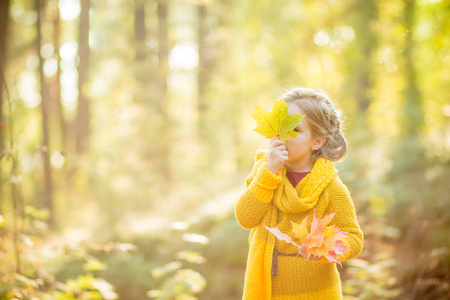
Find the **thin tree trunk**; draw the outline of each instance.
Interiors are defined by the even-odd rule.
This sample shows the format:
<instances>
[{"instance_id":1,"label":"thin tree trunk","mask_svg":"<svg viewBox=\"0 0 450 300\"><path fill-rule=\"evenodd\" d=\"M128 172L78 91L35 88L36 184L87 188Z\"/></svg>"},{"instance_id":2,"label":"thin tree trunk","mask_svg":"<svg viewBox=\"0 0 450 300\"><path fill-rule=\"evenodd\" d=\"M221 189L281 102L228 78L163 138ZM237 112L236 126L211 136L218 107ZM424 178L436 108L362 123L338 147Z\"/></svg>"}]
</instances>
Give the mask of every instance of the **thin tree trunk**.
<instances>
[{"instance_id":1,"label":"thin tree trunk","mask_svg":"<svg viewBox=\"0 0 450 300\"><path fill-rule=\"evenodd\" d=\"M4 0L0 2L0 160L6 148L5 145L5 134L7 126L6 125L7 123L4 117L3 109L3 96L4 86L6 86L5 77L4 73L6 68L6 54L7 34L9 22L9 8L10 0ZM0 169L0 214L2 211L2 205L3 179L3 175Z\"/></svg>"},{"instance_id":2,"label":"thin tree trunk","mask_svg":"<svg viewBox=\"0 0 450 300\"><path fill-rule=\"evenodd\" d=\"M359 111L363 113L366 116L372 100L369 94L369 89L372 84L372 80L374 55L377 44L378 38L372 27L374 22L378 17L378 10L374 0L369 0L360 3L364 5L360 16L361 20L356 29L359 43L358 47L362 54L360 68L354 68L359 71L357 75L358 81L356 87L356 98L358 102Z\"/></svg>"},{"instance_id":3,"label":"thin tree trunk","mask_svg":"<svg viewBox=\"0 0 450 300\"><path fill-rule=\"evenodd\" d=\"M374 21L378 18L378 9L374 0L369 0L352 3L353 7L349 10L356 14L348 19L353 20L352 25L355 31L355 39L353 44L356 49L350 49L354 54L349 56L348 67L351 73L349 77L350 88L357 102L359 122L363 124L364 130L369 130L367 122L367 116L368 110L373 100L369 94L369 90L373 83L372 79L373 75L374 56L378 42L378 37L376 32L372 29Z\"/></svg>"},{"instance_id":4,"label":"thin tree trunk","mask_svg":"<svg viewBox=\"0 0 450 300\"><path fill-rule=\"evenodd\" d=\"M405 1L405 7L404 11L405 17L405 48L404 53L406 61L404 73L406 81L405 90L405 103L403 111L404 121L405 126L402 126L403 134L406 137L413 137L418 135L418 133L422 132L424 124L423 111L420 92L417 86L417 78L415 65L415 61L413 57L414 44L413 37L414 31L413 27L414 23L414 18L415 0Z\"/></svg>"},{"instance_id":5,"label":"thin tree trunk","mask_svg":"<svg viewBox=\"0 0 450 300\"><path fill-rule=\"evenodd\" d=\"M19 227L19 217L23 215L23 202L21 203L17 196L17 188L20 183L19 182L17 174L17 169L18 151L14 149L15 147L12 124L12 116L11 99L6 84L5 76L6 62L6 48L8 34L9 16L9 0L0 1L0 160L10 157L12 162L11 178L15 179L11 183L11 197L13 205L13 247L15 256L16 268L16 273L21 274L21 259L20 244L18 240L20 228ZM6 92L8 101L9 117L9 124L7 123L2 109L4 100L3 95L4 90ZM6 151L5 133L7 129L9 129L10 139L10 147L11 153ZM3 185L2 174L0 170L0 214L1 212L2 202L1 202L3 190L2 189Z\"/></svg>"},{"instance_id":6,"label":"thin tree trunk","mask_svg":"<svg viewBox=\"0 0 450 300\"><path fill-rule=\"evenodd\" d=\"M135 57L137 61L141 61L145 60L146 56L145 43L146 36L145 17L145 6L143 0L134 0L134 22L135 44Z\"/></svg>"},{"instance_id":7,"label":"thin tree trunk","mask_svg":"<svg viewBox=\"0 0 450 300\"><path fill-rule=\"evenodd\" d=\"M49 122L49 101L47 88L43 70L43 59L40 53L42 38L41 27L42 29L43 9L42 0L35 0L35 6L37 13L37 23L36 49L39 60L39 66L38 68L40 80L41 96L41 105L43 133L43 140L42 153L44 165L44 178L45 182L44 207L48 209L50 213L48 221L49 226L53 228L54 222L53 199L53 187L49 154L50 150Z\"/></svg>"},{"instance_id":8,"label":"thin tree trunk","mask_svg":"<svg viewBox=\"0 0 450 300\"><path fill-rule=\"evenodd\" d=\"M135 92L135 98L143 100L148 98L148 85L145 83L149 82L148 73L149 75L149 67L144 63L147 56L145 42L146 38L145 13L145 2L142 0L134 0L134 36L135 58L135 63L133 68L136 72L136 78L139 84L137 86Z\"/></svg>"},{"instance_id":9,"label":"thin tree trunk","mask_svg":"<svg viewBox=\"0 0 450 300\"><path fill-rule=\"evenodd\" d=\"M60 49L60 14L58 5L57 5L53 15L54 35L54 43L55 51L57 62L57 71L53 86L53 91L52 98L56 104L56 108L59 119L61 134L61 148L64 149L67 145L67 126L64 114L64 112L61 100L61 85L60 81L61 75L61 57L59 53Z\"/></svg>"},{"instance_id":10,"label":"thin tree trunk","mask_svg":"<svg viewBox=\"0 0 450 300\"><path fill-rule=\"evenodd\" d=\"M168 43L167 30L168 32L167 24L168 6L166 1L162 0L158 2L157 8L159 25L158 32L159 41L158 58L158 76L159 96L158 109L162 119L160 132L161 134L160 146L161 146L159 154L160 158L160 165L161 173L166 183L170 183L171 177L171 173L169 160L170 154L171 129L167 109L167 103L168 99L167 94L167 78L169 70L168 67Z\"/></svg>"},{"instance_id":11,"label":"thin tree trunk","mask_svg":"<svg viewBox=\"0 0 450 300\"><path fill-rule=\"evenodd\" d=\"M79 32L79 60L78 73L79 77L78 84L78 90L79 94L78 99L78 107L76 123L77 123L76 130L76 151L77 155L84 153L88 149L90 116L89 113L89 105L87 97L84 90L88 81L89 65L89 57L90 53L89 44L89 20L90 0L81 0L81 8Z\"/></svg>"},{"instance_id":12,"label":"thin tree trunk","mask_svg":"<svg viewBox=\"0 0 450 300\"><path fill-rule=\"evenodd\" d=\"M198 134L200 138L204 140L207 139L206 124L206 115L207 105L205 99L206 72L205 59L205 25L206 9L204 5L197 5L198 15L198 34L197 32L198 40L198 55L199 59L198 70L198 101L197 105L198 117Z\"/></svg>"},{"instance_id":13,"label":"thin tree trunk","mask_svg":"<svg viewBox=\"0 0 450 300\"><path fill-rule=\"evenodd\" d=\"M11 185L11 196L13 203L13 232L14 238L13 238L15 257L16 255L16 273L21 274L21 257L20 244L18 240L20 230L19 227L19 221L20 215L19 211L21 210L19 199L18 200L19 196L17 192L19 182L13 182ZM18 178L17 173L17 152L19 151L14 151L14 154L12 154L12 163L13 163L11 175L12 178L16 179Z\"/></svg>"}]
</instances>

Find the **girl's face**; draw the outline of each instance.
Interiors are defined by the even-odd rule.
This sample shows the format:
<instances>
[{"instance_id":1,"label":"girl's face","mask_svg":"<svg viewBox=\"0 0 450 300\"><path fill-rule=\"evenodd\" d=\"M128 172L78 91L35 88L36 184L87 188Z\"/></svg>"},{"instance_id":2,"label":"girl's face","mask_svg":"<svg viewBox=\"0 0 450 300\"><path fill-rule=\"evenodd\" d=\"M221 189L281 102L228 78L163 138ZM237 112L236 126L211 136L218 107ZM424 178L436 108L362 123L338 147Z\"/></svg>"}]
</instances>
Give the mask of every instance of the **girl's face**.
<instances>
[{"instance_id":1,"label":"girl's face","mask_svg":"<svg viewBox=\"0 0 450 300\"><path fill-rule=\"evenodd\" d=\"M288 152L288 160L286 161L287 167L293 169L297 166L304 166L310 162L311 155L314 150L318 149L322 145L321 141L325 142L324 138L313 138L313 137L308 121L304 117L299 125L293 130L300 133L300 134L294 138L290 139L285 142L286 148ZM298 114L303 114L300 110L297 105L289 104L288 109L289 115ZM312 163L310 165L312 168Z\"/></svg>"}]
</instances>

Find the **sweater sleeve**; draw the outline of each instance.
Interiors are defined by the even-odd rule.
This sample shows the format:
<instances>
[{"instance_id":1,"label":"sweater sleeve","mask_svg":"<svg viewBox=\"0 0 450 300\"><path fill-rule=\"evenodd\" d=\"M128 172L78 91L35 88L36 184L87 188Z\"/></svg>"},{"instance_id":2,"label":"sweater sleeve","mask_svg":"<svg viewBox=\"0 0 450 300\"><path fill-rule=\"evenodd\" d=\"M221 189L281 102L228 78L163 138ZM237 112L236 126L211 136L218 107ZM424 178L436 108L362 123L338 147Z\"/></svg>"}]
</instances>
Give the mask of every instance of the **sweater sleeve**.
<instances>
[{"instance_id":1,"label":"sweater sleeve","mask_svg":"<svg viewBox=\"0 0 450 300\"><path fill-rule=\"evenodd\" d=\"M281 173L273 174L267 167L267 154L264 152L257 152L256 159L251 174L246 179L246 188L236 203L234 211L237 220L241 227L248 229L253 228L259 224L267 211L269 205L272 200L274 191L281 181Z\"/></svg>"},{"instance_id":2,"label":"sweater sleeve","mask_svg":"<svg viewBox=\"0 0 450 300\"><path fill-rule=\"evenodd\" d=\"M343 243L352 250L344 253L344 256L338 255L341 262L343 262L356 257L360 254L363 248L364 235L357 221L355 208L350 193L345 185L338 178L333 189L330 192L330 202L327 210L329 214L335 212L336 213L333 219L330 223L330 225L336 225L341 231L348 232L343 239ZM330 263L324 256L318 261Z\"/></svg>"}]
</instances>

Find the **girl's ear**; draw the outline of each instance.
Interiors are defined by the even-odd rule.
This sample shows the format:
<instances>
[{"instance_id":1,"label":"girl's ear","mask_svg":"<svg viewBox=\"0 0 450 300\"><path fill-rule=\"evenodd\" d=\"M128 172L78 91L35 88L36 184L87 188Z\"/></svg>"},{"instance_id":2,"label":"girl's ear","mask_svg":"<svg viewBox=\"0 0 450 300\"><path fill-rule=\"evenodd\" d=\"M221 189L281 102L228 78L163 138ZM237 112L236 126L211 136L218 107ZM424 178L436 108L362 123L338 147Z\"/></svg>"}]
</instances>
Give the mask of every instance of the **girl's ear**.
<instances>
[{"instance_id":1,"label":"girl's ear","mask_svg":"<svg viewBox=\"0 0 450 300\"><path fill-rule=\"evenodd\" d=\"M313 145L313 150L316 150L321 148L326 141L326 137L318 137L314 140Z\"/></svg>"}]
</instances>

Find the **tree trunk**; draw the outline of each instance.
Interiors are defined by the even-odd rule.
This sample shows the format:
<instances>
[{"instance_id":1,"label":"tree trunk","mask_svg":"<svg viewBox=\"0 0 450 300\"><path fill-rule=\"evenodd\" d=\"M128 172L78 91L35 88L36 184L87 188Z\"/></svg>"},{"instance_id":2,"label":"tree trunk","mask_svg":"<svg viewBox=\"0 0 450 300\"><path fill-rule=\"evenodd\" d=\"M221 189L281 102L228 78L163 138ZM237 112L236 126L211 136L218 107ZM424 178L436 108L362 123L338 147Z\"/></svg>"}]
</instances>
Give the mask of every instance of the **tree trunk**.
<instances>
[{"instance_id":1,"label":"tree trunk","mask_svg":"<svg viewBox=\"0 0 450 300\"><path fill-rule=\"evenodd\" d=\"M7 34L9 22L9 8L10 0L4 0L0 2L0 161L5 149L6 151L5 143L6 122L2 108L3 108L3 96L4 86L6 86L5 78L6 60L6 52ZM2 191L3 185L1 184L3 181L3 175L0 169L0 214L2 210L2 197L3 189Z\"/></svg>"},{"instance_id":2,"label":"tree trunk","mask_svg":"<svg viewBox=\"0 0 450 300\"><path fill-rule=\"evenodd\" d=\"M364 8L361 15L362 19L357 28L356 28L360 43L359 47L362 54L361 68L355 68L360 71L357 75L358 80L356 88L356 95L357 97L359 110L366 116L372 100L369 94L369 89L372 84L373 64L374 58L373 58L375 50L377 46L377 36L371 27L373 23L378 17L378 11L374 0L359 2L364 4Z\"/></svg>"},{"instance_id":3,"label":"tree trunk","mask_svg":"<svg viewBox=\"0 0 450 300\"><path fill-rule=\"evenodd\" d=\"M145 41L146 37L145 16L145 6L143 0L134 0L134 22L135 44L135 57L137 61L141 61L145 60L146 56L146 52Z\"/></svg>"},{"instance_id":4,"label":"tree trunk","mask_svg":"<svg viewBox=\"0 0 450 300\"><path fill-rule=\"evenodd\" d=\"M52 96L56 107L57 113L59 119L61 134L61 149L67 148L67 126L64 114L63 106L61 100L61 85L60 81L61 75L61 57L59 53L60 49L60 14L58 5L57 4L53 15L54 35L54 43L55 51L57 62L57 70L56 77L53 83Z\"/></svg>"},{"instance_id":5,"label":"tree trunk","mask_svg":"<svg viewBox=\"0 0 450 300\"><path fill-rule=\"evenodd\" d=\"M198 56L199 60L198 67L198 102L197 106L198 116L198 136L203 140L207 140L206 123L206 115L207 105L205 99L206 72L205 59L205 41L204 43L205 35L205 23L206 9L204 5L197 5L198 13L198 34L197 32L198 40Z\"/></svg>"},{"instance_id":6,"label":"tree trunk","mask_svg":"<svg viewBox=\"0 0 450 300\"><path fill-rule=\"evenodd\" d=\"M425 150L421 140L424 127L423 110L420 91L417 85L417 75L413 55L415 47L414 38L414 17L416 0L407 0L405 4L404 12L405 36L404 52L405 63L403 71L405 82L405 87L403 91L404 101L399 122L401 130L392 147L393 164L388 179L393 187L393 197L396 201L394 206L390 210L389 219L385 222L389 223L395 220L402 233L396 248L396 256L407 261L409 257L405 258L404 253L412 247L423 253L429 253L429 233L418 234L417 227L423 227L422 221L430 218L430 212L427 208L429 200L429 193L423 183L427 182L425 176L430 166L425 155ZM418 289L418 282L423 274L419 270L427 267L426 255L419 265L409 266L406 271L396 267L397 276L402 277L402 282L400 283L409 299L421 299ZM409 218L414 214L415 218Z\"/></svg>"},{"instance_id":7,"label":"tree trunk","mask_svg":"<svg viewBox=\"0 0 450 300\"><path fill-rule=\"evenodd\" d=\"M160 132L161 134L159 158L160 156L160 169L165 183L170 183L172 177L171 173L169 157L170 157L170 152L171 131L168 113L167 110L167 103L168 99L167 94L167 78L169 70L168 67L168 43L167 30L168 32L167 24L168 6L165 0L160 0L157 8L159 25L158 32L159 43L158 56L158 87L159 85L158 109L161 117Z\"/></svg>"},{"instance_id":8,"label":"tree trunk","mask_svg":"<svg viewBox=\"0 0 450 300\"><path fill-rule=\"evenodd\" d=\"M349 81L349 87L357 102L359 121L363 124L364 130L369 130L367 122L367 113L372 101L371 97L369 94L369 89L373 84L372 78L374 61L374 56L378 42L378 38L376 33L372 28L374 22L378 17L378 9L374 0L369 0L352 3L353 6L349 10L354 12L355 15L351 18L351 24L355 31L354 48L349 48L353 55L348 55L348 67L350 71Z\"/></svg>"},{"instance_id":9,"label":"tree trunk","mask_svg":"<svg viewBox=\"0 0 450 300\"><path fill-rule=\"evenodd\" d=\"M405 16L405 45L404 54L406 61L404 73L406 81L404 93L405 99L405 103L402 116L404 117L403 123L406 125L401 127L403 131L403 135L408 138L417 136L423 129L424 124L423 111L420 92L417 86L417 78L413 53L414 45L413 36L414 14L415 0L405 1L405 8L404 12Z\"/></svg>"},{"instance_id":10,"label":"tree trunk","mask_svg":"<svg viewBox=\"0 0 450 300\"><path fill-rule=\"evenodd\" d=\"M79 59L78 74L79 78L78 83L78 90L79 94L78 99L78 107L76 123L76 152L78 156L83 153L89 148L89 126L90 120L88 99L85 93L86 84L88 83L89 63L89 57L90 53L89 44L89 20L90 0L81 0L81 9L79 31Z\"/></svg>"},{"instance_id":11,"label":"tree trunk","mask_svg":"<svg viewBox=\"0 0 450 300\"><path fill-rule=\"evenodd\" d=\"M42 0L35 0L35 6L37 13L37 20L36 24L37 28L36 43L36 49L39 60L39 64L38 68L40 81L41 99L42 124L43 128L43 138L42 153L44 165L44 178L45 182L44 207L48 209L50 213L48 221L49 226L53 228L54 222L53 199L53 188L51 172L50 160L49 156L50 152L49 119L49 100L47 87L43 69L43 64L44 62L40 52L42 41L42 32L41 32L44 8Z\"/></svg>"},{"instance_id":12,"label":"tree trunk","mask_svg":"<svg viewBox=\"0 0 450 300\"><path fill-rule=\"evenodd\" d=\"M149 70L148 66L144 63L147 56L145 43L146 37L145 14L145 4L143 0L134 0L134 36L135 58L135 63L133 67L134 73L138 82L135 92L135 98L140 100L145 101L144 99L148 98L148 88L149 77L148 79Z\"/></svg>"},{"instance_id":13,"label":"tree trunk","mask_svg":"<svg viewBox=\"0 0 450 300\"><path fill-rule=\"evenodd\" d=\"M352 1L344 12L346 14L345 18L354 31L355 37L345 54L346 59L345 61L348 79L346 88L355 100L356 104L356 109L353 115L351 116L355 123L360 125L352 129L353 144L359 145L359 151L355 151L348 159L356 166L354 171L357 175L353 186L357 187L354 191L355 196L365 202L371 195L366 191L371 188L368 179L371 173L371 169L366 165L367 153L373 151L375 138L374 133L368 121L368 110L373 100L370 94L370 89L373 84L374 71L373 67L376 56L376 52L378 41L378 33L374 31L373 26L378 17L378 8L374 0L368 0L366 1Z\"/></svg>"}]
</instances>

